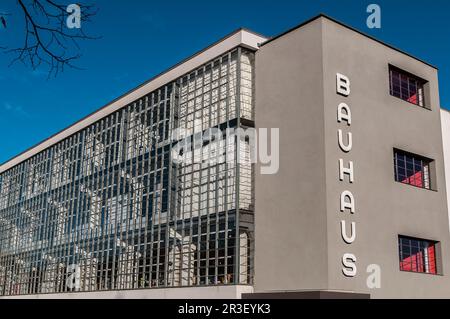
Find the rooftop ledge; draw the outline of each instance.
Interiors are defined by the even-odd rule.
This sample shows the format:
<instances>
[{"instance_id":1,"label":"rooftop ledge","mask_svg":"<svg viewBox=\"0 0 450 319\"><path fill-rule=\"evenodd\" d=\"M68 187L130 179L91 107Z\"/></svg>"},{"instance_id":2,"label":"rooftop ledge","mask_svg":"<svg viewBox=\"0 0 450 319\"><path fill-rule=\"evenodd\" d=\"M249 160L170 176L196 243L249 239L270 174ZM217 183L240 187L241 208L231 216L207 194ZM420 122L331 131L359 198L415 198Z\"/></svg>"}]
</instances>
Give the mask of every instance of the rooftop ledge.
<instances>
[{"instance_id":1,"label":"rooftop ledge","mask_svg":"<svg viewBox=\"0 0 450 319\"><path fill-rule=\"evenodd\" d=\"M239 29L208 47L181 62L164 72L154 77L91 114L65 129L32 147L15 157L4 163L0 167L0 173L4 172L50 147L105 117L165 85L188 73L206 63L227 52L239 46L245 47L249 49L257 50L260 44L269 39L246 29Z\"/></svg>"},{"instance_id":2,"label":"rooftop ledge","mask_svg":"<svg viewBox=\"0 0 450 319\"><path fill-rule=\"evenodd\" d=\"M324 14L320 14L311 19L277 36L270 38L261 35L246 29L239 29L208 47L181 62L164 72L152 78L136 88L130 91L103 107L72 125L29 149L6 162L0 165L0 174L6 171L46 149L120 109L180 77L186 74L230 50L239 46L254 50L258 50L262 46L268 45L284 35L304 26L309 23L320 18L327 19L344 27L354 31L379 43L419 61L433 68L437 68L430 64L373 37L332 18Z\"/></svg>"}]
</instances>

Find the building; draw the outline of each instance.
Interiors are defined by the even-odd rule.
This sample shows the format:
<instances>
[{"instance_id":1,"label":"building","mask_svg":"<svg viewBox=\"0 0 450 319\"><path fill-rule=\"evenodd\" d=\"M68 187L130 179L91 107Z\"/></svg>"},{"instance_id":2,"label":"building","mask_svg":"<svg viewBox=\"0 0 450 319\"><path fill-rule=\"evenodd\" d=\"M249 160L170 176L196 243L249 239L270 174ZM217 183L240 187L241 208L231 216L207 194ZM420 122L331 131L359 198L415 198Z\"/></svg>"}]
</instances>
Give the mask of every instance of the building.
<instances>
[{"instance_id":1,"label":"building","mask_svg":"<svg viewBox=\"0 0 450 319\"><path fill-rule=\"evenodd\" d=\"M446 181L447 195L447 204L449 208L449 217L450 215L450 193L449 195L450 187L450 110L441 109L442 136L443 141L444 161Z\"/></svg>"},{"instance_id":2,"label":"building","mask_svg":"<svg viewBox=\"0 0 450 319\"><path fill-rule=\"evenodd\" d=\"M256 54L256 125L260 127L280 127L280 172L274 175L256 175L255 238L255 272L254 285L256 292L309 290L344 291L370 294L372 298L391 298L448 297L449 231L437 72L432 66L322 16L264 44ZM369 289L373 285L371 273L381 272L381 288Z\"/></svg>"},{"instance_id":3,"label":"building","mask_svg":"<svg viewBox=\"0 0 450 319\"><path fill-rule=\"evenodd\" d=\"M449 250L450 238L439 98L436 68L327 17L321 15L272 39L241 29L149 81L59 133L0 166L0 295L7 297L168 298L244 298L328 296L358 298L449 297ZM260 144L265 128L272 131L270 142L275 170L267 170L267 161L254 161L254 138L247 132L256 132Z\"/></svg>"}]
</instances>

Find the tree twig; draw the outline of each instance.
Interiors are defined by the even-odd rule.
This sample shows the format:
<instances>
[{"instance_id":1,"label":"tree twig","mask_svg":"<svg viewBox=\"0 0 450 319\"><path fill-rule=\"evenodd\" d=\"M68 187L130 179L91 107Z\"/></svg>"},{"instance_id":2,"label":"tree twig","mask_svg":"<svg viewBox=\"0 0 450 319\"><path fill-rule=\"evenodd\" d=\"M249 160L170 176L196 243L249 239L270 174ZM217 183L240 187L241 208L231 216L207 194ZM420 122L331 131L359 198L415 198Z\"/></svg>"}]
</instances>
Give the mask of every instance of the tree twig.
<instances>
[{"instance_id":1,"label":"tree twig","mask_svg":"<svg viewBox=\"0 0 450 319\"><path fill-rule=\"evenodd\" d=\"M27 6L24 0L16 0L23 14L24 20L25 33L23 45L17 48L11 49L1 48L7 53L15 55L10 65L19 62L31 67L34 70L44 64L49 67L49 76L56 75L67 67L79 69L73 62L81 57L80 49L78 41L99 39L99 37L87 36L82 29L69 29L66 24L67 15L66 6L55 2L54 0L30 0ZM81 10L80 18L81 22L88 22L98 11L91 5L78 4ZM0 16L4 15L0 12Z\"/></svg>"}]
</instances>

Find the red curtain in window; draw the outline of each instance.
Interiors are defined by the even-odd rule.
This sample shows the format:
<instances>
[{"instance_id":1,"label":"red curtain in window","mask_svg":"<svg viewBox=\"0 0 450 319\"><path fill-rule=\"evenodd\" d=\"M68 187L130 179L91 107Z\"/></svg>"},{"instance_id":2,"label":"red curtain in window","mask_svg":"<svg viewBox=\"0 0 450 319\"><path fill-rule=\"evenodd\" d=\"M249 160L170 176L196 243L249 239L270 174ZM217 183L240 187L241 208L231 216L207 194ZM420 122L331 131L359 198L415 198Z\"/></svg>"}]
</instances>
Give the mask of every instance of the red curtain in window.
<instances>
[{"instance_id":1,"label":"red curtain in window","mask_svg":"<svg viewBox=\"0 0 450 319\"><path fill-rule=\"evenodd\" d=\"M427 247L428 257L429 273L433 274L437 274L436 263L436 257L435 250L435 246Z\"/></svg>"},{"instance_id":2,"label":"red curtain in window","mask_svg":"<svg viewBox=\"0 0 450 319\"><path fill-rule=\"evenodd\" d=\"M417 105L418 103L417 97L417 93L413 95L406 100L411 103L412 103Z\"/></svg>"},{"instance_id":3,"label":"red curtain in window","mask_svg":"<svg viewBox=\"0 0 450 319\"><path fill-rule=\"evenodd\" d=\"M423 182L423 176L422 171L421 171L409 177L402 181L402 183L404 183L415 186L420 187L424 187Z\"/></svg>"},{"instance_id":4,"label":"red curtain in window","mask_svg":"<svg viewBox=\"0 0 450 319\"><path fill-rule=\"evenodd\" d=\"M435 246L431 246L422 251L421 251L416 254L411 256L404 259L400 262L400 269L403 271L407 271L423 273L437 274L436 263ZM427 265L423 264L427 261Z\"/></svg>"},{"instance_id":5,"label":"red curtain in window","mask_svg":"<svg viewBox=\"0 0 450 319\"><path fill-rule=\"evenodd\" d=\"M423 252L420 252L416 254L406 258L401 262L401 270L415 272L425 272L425 270L423 262Z\"/></svg>"}]
</instances>

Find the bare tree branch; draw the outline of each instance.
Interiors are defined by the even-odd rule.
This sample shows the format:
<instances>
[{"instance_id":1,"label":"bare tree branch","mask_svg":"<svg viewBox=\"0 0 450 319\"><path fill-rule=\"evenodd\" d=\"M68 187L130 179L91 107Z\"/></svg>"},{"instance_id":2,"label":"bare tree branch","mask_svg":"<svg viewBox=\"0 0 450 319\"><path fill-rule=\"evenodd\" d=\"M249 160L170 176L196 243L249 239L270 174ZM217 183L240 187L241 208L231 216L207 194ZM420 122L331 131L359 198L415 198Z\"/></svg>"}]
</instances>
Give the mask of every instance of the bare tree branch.
<instances>
[{"instance_id":1,"label":"bare tree branch","mask_svg":"<svg viewBox=\"0 0 450 319\"><path fill-rule=\"evenodd\" d=\"M99 37L94 37L86 35L82 29L69 29L67 25L67 17L66 6L58 3L53 0L17 0L21 12L23 13L25 32L23 45L17 48L11 49L7 49L3 48L4 52L15 55L10 65L20 62L34 70L44 64L48 66L49 70L49 76L58 74L68 67L79 69L73 62L81 57L80 50L79 41L99 39ZM81 14L80 19L81 23L90 22L92 17L96 15L97 11L93 5L77 4L81 10ZM0 20L7 15L0 13Z\"/></svg>"},{"instance_id":2,"label":"bare tree branch","mask_svg":"<svg viewBox=\"0 0 450 319\"><path fill-rule=\"evenodd\" d=\"M7 27L7 23L5 17L7 16L11 16L9 15L11 14L7 13L0 12L0 23L1 23L0 27L2 27L6 29Z\"/></svg>"}]
</instances>

